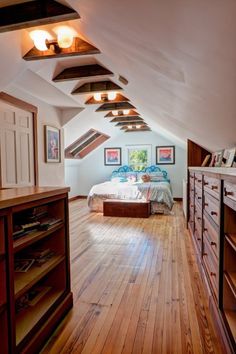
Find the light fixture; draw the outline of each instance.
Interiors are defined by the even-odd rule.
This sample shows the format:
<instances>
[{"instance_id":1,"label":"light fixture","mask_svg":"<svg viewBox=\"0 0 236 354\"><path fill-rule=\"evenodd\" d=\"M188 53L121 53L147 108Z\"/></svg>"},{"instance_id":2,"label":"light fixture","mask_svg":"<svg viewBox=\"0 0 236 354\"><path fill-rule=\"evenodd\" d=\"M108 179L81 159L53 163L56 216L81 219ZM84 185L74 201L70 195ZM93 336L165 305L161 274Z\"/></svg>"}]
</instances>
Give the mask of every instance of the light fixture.
<instances>
[{"instance_id":1,"label":"light fixture","mask_svg":"<svg viewBox=\"0 0 236 354\"><path fill-rule=\"evenodd\" d=\"M94 96L94 100L97 101L101 101L102 98L102 94L100 93L95 93Z\"/></svg>"},{"instance_id":2,"label":"light fixture","mask_svg":"<svg viewBox=\"0 0 236 354\"><path fill-rule=\"evenodd\" d=\"M112 111L113 116L118 116L119 115L119 111L115 110Z\"/></svg>"},{"instance_id":3,"label":"light fixture","mask_svg":"<svg viewBox=\"0 0 236 354\"><path fill-rule=\"evenodd\" d=\"M139 123L137 126L136 124L136 129L140 129L141 127L141 125Z\"/></svg>"},{"instance_id":4,"label":"light fixture","mask_svg":"<svg viewBox=\"0 0 236 354\"><path fill-rule=\"evenodd\" d=\"M126 126L129 128L127 129L132 129L133 126L131 125Z\"/></svg>"},{"instance_id":5,"label":"light fixture","mask_svg":"<svg viewBox=\"0 0 236 354\"><path fill-rule=\"evenodd\" d=\"M126 115L127 115L131 112L130 111L129 109L125 109L124 111L123 109L123 114Z\"/></svg>"},{"instance_id":6,"label":"light fixture","mask_svg":"<svg viewBox=\"0 0 236 354\"><path fill-rule=\"evenodd\" d=\"M109 92L108 95L108 99L111 100L115 100L117 96L117 93L115 92Z\"/></svg>"},{"instance_id":7,"label":"light fixture","mask_svg":"<svg viewBox=\"0 0 236 354\"><path fill-rule=\"evenodd\" d=\"M105 102L108 101L115 100L116 96L117 96L116 92L110 92L108 93L95 93L93 97L95 98L93 99L97 101L101 101Z\"/></svg>"},{"instance_id":8,"label":"light fixture","mask_svg":"<svg viewBox=\"0 0 236 354\"><path fill-rule=\"evenodd\" d=\"M74 36L72 30L71 31L69 27L63 26L65 27L59 27L57 30L57 40L53 39L51 35L46 31L42 30L35 30L30 33L30 36L32 39L36 48L40 51L45 51L49 49L53 49L56 52L60 52L62 48L63 49L68 48L73 44L73 40Z\"/></svg>"}]
</instances>

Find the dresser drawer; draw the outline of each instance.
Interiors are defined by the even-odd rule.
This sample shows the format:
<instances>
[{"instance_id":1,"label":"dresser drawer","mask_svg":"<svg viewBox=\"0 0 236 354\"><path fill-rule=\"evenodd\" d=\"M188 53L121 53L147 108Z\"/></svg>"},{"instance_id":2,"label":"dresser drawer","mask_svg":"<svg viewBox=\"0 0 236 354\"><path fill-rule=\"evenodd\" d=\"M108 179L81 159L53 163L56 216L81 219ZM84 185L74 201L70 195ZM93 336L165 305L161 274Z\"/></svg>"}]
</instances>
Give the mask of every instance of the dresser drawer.
<instances>
[{"instance_id":1,"label":"dresser drawer","mask_svg":"<svg viewBox=\"0 0 236 354\"><path fill-rule=\"evenodd\" d=\"M198 205L197 203L195 206L195 218L200 225L202 225L202 210Z\"/></svg>"},{"instance_id":2,"label":"dresser drawer","mask_svg":"<svg viewBox=\"0 0 236 354\"><path fill-rule=\"evenodd\" d=\"M235 203L236 201L236 184L233 184L228 182L224 182L224 197L226 197L234 201Z\"/></svg>"},{"instance_id":3,"label":"dresser drawer","mask_svg":"<svg viewBox=\"0 0 236 354\"><path fill-rule=\"evenodd\" d=\"M198 231L198 226L196 229L195 227L194 236L195 243L197 247L197 249L199 254L201 255L202 243L202 239ZM196 228L196 225L195 226Z\"/></svg>"},{"instance_id":4,"label":"dresser drawer","mask_svg":"<svg viewBox=\"0 0 236 354\"><path fill-rule=\"evenodd\" d=\"M213 253L216 257L218 260L219 254L219 231L216 230L204 214L203 219L203 240L207 240L211 249Z\"/></svg>"},{"instance_id":5,"label":"dresser drawer","mask_svg":"<svg viewBox=\"0 0 236 354\"><path fill-rule=\"evenodd\" d=\"M202 189L202 184L203 178L202 174L196 173L195 174L195 188L196 186L201 189Z\"/></svg>"},{"instance_id":6,"label":"dresser drawer","mask_svg":"<svg viewBox=\"0 0 236 354\"><path fill-rule=\"evenodd\" d=\"M203 241L203 261L208 278L210 285L216 298L218 299L218 286L219 276L218 267L218 263L210 248L209 244L207 240Z\"/></svg>"},{"instance_id":7,"label":"dresser drawer","mask_svg":"<svg viewBox=\"0 0 236 354\"><path fill-rule=\"evenodd\" d=\"M219 179L211 177L204 175L203 186L204 184L204 190L206 191L213 196L218 199L220 199L220 187L221 183Z\"/></svg>"},{"instance_id":8,"label":"dresser drawer","mask_svg":"<svg viewBox=\"0 0 236 354\"><path fill-rule=\"evenodd\" d=\"M198 204L199 202L200 207L202 204L202 190L196 186L195 189L195 200Z\"/></svg>"},{"instance_id":9,"label":"dresser drawer","mask_svg":"<svg viewBox=\"0 0 236 354\"><path fill-rule=\"evenodd\" d=\"M203 207L204 209L213 221L219 226L220 224L220 205L219 200L216 199L207 193L205 191L204 196L204 200Z\"/></svg>"}]
</instances>

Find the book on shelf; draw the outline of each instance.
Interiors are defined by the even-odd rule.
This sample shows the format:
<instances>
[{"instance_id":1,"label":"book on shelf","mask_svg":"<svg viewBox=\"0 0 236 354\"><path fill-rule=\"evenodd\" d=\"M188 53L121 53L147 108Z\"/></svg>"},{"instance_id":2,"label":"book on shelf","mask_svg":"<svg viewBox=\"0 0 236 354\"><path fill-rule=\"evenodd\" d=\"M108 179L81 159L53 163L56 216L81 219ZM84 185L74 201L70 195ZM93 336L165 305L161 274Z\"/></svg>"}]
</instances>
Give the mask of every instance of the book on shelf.
<instances>
[{"instance_id":1,"label":"book on shelf","mask_svg":"<svg viewBox=\"0 0 236 354\"><path fill-rule=\"evenodd\" d=\"M14 268L15 272L27 272L32 266L35 261L35 259L22 259L18 258L20 259L15 259L14 264Z\"/></svg>"},{"instance_id":2,"label":"book on shelf","mask_svg":"<svg viewBox=\"0 0 236 354\"><path fill-rule=\"evenodd\" d=\"M49 286L36 285L19 298L16 302L15 309L16 307L16 313L18 313L22 311L24 309L35 306L52 288L53 287Z\"/></svg>"}]
</instances>

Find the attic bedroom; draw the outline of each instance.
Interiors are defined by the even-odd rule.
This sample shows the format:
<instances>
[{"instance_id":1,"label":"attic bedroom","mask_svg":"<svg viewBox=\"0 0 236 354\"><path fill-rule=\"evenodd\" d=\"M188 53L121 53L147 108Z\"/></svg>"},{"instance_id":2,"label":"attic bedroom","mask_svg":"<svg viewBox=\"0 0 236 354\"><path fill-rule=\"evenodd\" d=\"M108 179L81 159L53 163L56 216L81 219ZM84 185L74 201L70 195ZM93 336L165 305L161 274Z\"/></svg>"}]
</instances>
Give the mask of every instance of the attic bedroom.
<instances>
[{"instance_id":1,"label":"attic bedroom","mask_svg":"<svg viewBox=\"0 0 236 354\"><path fill-rule=\"evenodd\" d=\"M235 67L236 3L232 0L199 1L179 0L118 1L112 0L1 0L0 5L0 284L0 354L48 354L68 353L99 354L236 353L236 138Z\"/></svg>"}]
</instances>

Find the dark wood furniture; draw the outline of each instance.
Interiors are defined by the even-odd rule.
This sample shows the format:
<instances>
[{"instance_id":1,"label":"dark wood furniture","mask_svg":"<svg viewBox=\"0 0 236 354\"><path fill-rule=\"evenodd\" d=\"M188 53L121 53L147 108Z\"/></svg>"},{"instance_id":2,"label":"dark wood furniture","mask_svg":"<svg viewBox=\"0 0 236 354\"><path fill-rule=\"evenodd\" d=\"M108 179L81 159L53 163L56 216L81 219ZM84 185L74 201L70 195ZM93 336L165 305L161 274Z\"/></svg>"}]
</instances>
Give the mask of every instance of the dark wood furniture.
<instances>
[{"instance_id":1,"label":"dark wood furniture","mask_svg":"<svg viewBox=\"0 0 236 354\"><path fill-rule=\"evenodd\" d=\"M189 171L188 227L195 247L198 263L209 299L209 305L217 328L226 353L235 353L236 349L236 168L217 168L191 167Z\"/></svg>"},{"instance_id":2,"label":"dark wood furniture","mask_svg":"<svg viewBox=\"0 0 236 354\"><path fill-rule=\"evenodd\" d=\"M112 199L108 199L103 202L103 210L104 216L126 217L141 218L148 218L150 215L150 202L148 201L119 200Z\"/></svg>"},{"instance_id":3,"label":"dark wood furniture","mask_svg":"<svg viewBox=\"0 0 236 354\"><path fill-rule=\"evenodd\" d=\"M0 191L0 316L0 340L2 353L38 353L50 335L62 318L72 306L73 302L70 287L69 243L68 214L68 188L28 187ZM56 222L41 229L32 230L20 237L16 237L16 225L27 222L43 221L42 218ZM31 267L26 272L18 272L15 265L24 259L33 259ZM48 255L42 256L44 252Z\"/></svg>"}]
</instances>

